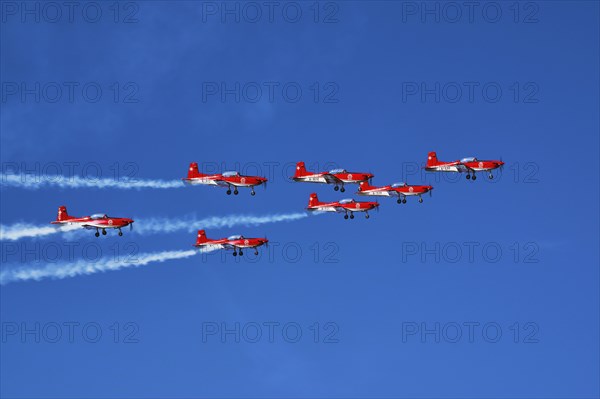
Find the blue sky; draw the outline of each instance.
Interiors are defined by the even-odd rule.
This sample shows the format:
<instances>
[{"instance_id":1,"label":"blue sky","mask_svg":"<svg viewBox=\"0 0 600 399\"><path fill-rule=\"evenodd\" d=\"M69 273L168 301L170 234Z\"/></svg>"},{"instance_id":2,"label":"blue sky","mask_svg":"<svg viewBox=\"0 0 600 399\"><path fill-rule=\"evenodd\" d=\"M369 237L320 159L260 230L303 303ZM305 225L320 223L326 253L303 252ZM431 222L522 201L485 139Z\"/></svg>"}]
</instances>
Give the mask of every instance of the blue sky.
<instances>
[{"instance_id":1,"label":"blue sky","mask_svg":"<svg viewBox=\"0 0 600 399\"><path fill-rule=\"evenodd\" d=\"M241 2L239 23L229 13L221 20L222 2L121 2L117 19L109 3L99 3L103 14L92 24L76 9L71 23L63 7L60 21L52 24L53 10L40 8L40 23L12 2L2 2L1 47L2 102L0 152L3 168L14 162L46 170L76 162L76 175L99 167L104 177L113 176L115 163L124 175L132 162L136 179L174 180L185 176L189 161L245 168L249 172L274 170L268 189L227 197L223 189L203 187L146 190L45 188L38 190L2 187L1 224L47 224L64 203L75 216L104 211L114 216L195 220L212 216L289 214L303 210L313 190L325 201L351 196L354 186L342 196L327 186L292 184L283 177L291 164L303 159L309 167L339 166L374 173L377 186L401 180L435 185L433 196L403 205L382 197L380 212L348 222L336 214L257 226L206 229L209 237L267 235L273 244L258 262L213 254L63 279L12 283L0 287L2 333L0 393L3 397L555 397L591 398L599 396L598 111L598 3L590 2L497 3L474 11L472 23L462 7L460 22L452 23L453 11L439 2L440 20L423 12L421 2L320 2L317 23L311 3L293 3L285 17L277 7L270 23L265 6L257 23ZM55 244L63 251L62 262L77 262L90 244L104 255L189 250L196 233L182 230L151 235L125 232L125 236L59 235L3 243L3 267L27 267ZM506 167L491 183L482 173L476 182L410 172L434 149L443 161L469 156L504 160ZM253 344L246 330L238 344L231 335L205 335L207 327L223 323L229 328L262 326L263 337ZM77 330L71 343L64 323L99 326L103 337L92 343ZM295 344L279 330L285 323L301 327L302 337ZM206 93L215 83L231 90L240 82L240 96ZM302 96L296 103L282 93L283 87L300 87ZM497 341L481 332L484 325L502 329ZM40 323L40 343L20 329L34 329ZM52 343L50 329L60 324L62 338ZM34 88L40 83L40 101L21 90ZM279 323L271 343L265 323ZM102 89L97 102L82 87ZM71 260L65 255L66 241L77 247ZM422 333L422 328L435 329L438 324L441 338ZM293 15L296 6L303 12L298 22L289 22ZM56 102L52 102L55 84L64 89ZM254 103L256 83L265 90ZM467 325L475 326L475 336L469 341ZM330 331L338 342L322 342ZM64 87L75 86L71 102ZM452 342L457 324L463 336ZM314 343L314 323L321 334ZM291 251L301 249L297 263ZM464 91L456 101L455 87ZM502 13L493 21L496 5ZM275 87L271 101L267 85ZM466 252L474 245L473 260ZM475 87L471 101L467 87Z\"/></svg>"}]
</instances>

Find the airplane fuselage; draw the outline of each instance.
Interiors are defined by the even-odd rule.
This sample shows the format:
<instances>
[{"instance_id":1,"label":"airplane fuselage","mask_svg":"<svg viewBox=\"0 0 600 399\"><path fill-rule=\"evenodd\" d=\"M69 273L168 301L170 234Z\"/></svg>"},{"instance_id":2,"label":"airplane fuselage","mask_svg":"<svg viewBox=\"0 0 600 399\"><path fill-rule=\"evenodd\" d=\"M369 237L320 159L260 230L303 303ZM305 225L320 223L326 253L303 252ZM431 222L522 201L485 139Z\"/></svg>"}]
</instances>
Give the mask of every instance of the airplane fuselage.
<instances>
[{"instance_id":1,"label":"airplane fuselage","mask_svg":"<svg viewBox=\"0 0 600 399\"><path fill-rule=\"evenodd\" d=\"M462 172L459 167L456 163L453 163L449 164L442 164L433 166L429 166L425 168L426 171L431 172Z\"/></svg>"},{"instance_id":2,"label":"airplane fuselage","mask_svg":"<svg viewBox=\"0 0 600 399\"><path fill-rule=\"evenodd\" d=\"M96 228L100 229L113 228L118 229L130 225L134 221L127 218L110 218L94 219L87 217L83 217L81 218L74 218L66 220L60 221L53 221L50 223L54 224L77 225L77 224L81 225L86 228Z\"/></svg>"},{"instance_id":3,"label":"airplane fuselage","mask_svg":"<svg viewBox=\"0 0 600 399\"><path fill-rule=\"evenodd\" d=\"M182 179L185 184L194 185L209 185L226 187L230 186L239 187L254 187L266 183L267 179L259 176L245 176L241 175L235 176L211 175L213 176L207 176L187 178Z\"/></svg>"},{"instance_id":4,"label":"airplane fuselage","mask_svg":"<svg viewBox=\"0 0 600 399\"><path fill-rule=\"evenodd\" d=\"M293 177L292 179L297 182L317 183L326 184L335 183L334 179L328 178L330 179L326 178L330 175L322 174L311 174L313 175L308 175L297 177Z\"/></svg>"},{"instance_id":5,"label":"airplane fuselage","mask_svg":"<svg viewBox=\"0 0 600 399\"><path fill-rule=\"evenodd\" d=\"M433 188L432 186L414 185L409 185L402 187L395 187L389 186L381 187L358 191L357 194L361 195L372 196L416 196L421 195L428 192Z\"/></svg>"},{"instance_id":6,"label":"airplane fuselage","mask_svg":"<svg viewBox=\"0 0 600 399\"><path fill-rule=\"evenodd\" d=\"M338 202L326 203L315 205L311 205L306 209L310 211L327 212L365 212L373 209L379 205L374 202L362 202L354 201L356 202L346 203L343 204Z\"/></svg>"}]
</instances>

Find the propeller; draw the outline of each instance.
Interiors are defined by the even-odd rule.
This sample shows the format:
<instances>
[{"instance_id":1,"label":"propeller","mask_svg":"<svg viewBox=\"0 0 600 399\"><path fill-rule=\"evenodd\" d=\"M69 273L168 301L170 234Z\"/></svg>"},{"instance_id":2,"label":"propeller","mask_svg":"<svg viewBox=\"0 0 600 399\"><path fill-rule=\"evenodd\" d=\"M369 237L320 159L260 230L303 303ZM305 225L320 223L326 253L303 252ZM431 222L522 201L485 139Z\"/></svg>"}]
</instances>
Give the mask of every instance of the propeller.
<instances>
[{"instance_id":1,"label":"propeller","mask_svg":"<svg viewBox=\"0 0 600 399\"><path fill-rule=\"evenodd\" d=\"M133 222L129 224L130 227L130 231L134 230L133 229Z\"/></svg>"}]
</instances>

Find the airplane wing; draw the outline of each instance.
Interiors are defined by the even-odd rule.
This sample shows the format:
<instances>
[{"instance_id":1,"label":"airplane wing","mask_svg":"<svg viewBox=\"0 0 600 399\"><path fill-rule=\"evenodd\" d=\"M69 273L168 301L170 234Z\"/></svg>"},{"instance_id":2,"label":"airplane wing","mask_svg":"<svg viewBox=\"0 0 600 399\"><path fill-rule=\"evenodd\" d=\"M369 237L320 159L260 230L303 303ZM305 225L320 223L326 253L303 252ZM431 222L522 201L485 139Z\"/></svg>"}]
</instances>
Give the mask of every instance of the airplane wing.
<instances>
[{"instance_id":1,"label":"airplane wing","mask_svg":"<svg viewBox=\"0 0 600 399\"><path fill-rule=\"evenodd\" d=\"M386 193L386 195L391 197L396 196L402 195L401 194L399 191L395 190L391 189L393 190L383 190L378 192L385 193Z\"/></svg>"},{"instance_id":2,"label":"airplane wing","mask_svg":"<svg viewBox=\"0 0 600 399\"><path fill-rule=\"evenodd\" d=\"M472 171L473 169L462 163L458 163L456 166L458 171L462 173L464 173Z\"/></svg>"},{"instance_id":3,"label":"airplane wing","mask_svg":"<svg viewBox=\"0 0 600 399\"><path fill-rule=\"evenodd\" d=\"M247 185L246 184L230 181L229 182L224 180L219 179L215 179L214 181L216 185L221 187L228 188L231 186L236 187L244 187Z\"/></svg>"},{"instance_id":4,"label":"airplane wing","mask_svg":"<svg viewBox=\"0 0 600 399\"><path fill-rule=\"evenodd\" d=\"M230 183L229 183L223 180L216 179L214 180L216 185L222 187L226 187L226 188L234 184Z\"/></svg>"},{"instance_id":5,"label":"airplane wing","mask_svg":"<svg viewBox=\"0 0 600 399\"><path fill-rule=\"evenodd\" d=\"M342 183L342 181L332 174L326 173L324 174L323 175L324 180L325 179L328 184L338 184Z\"/></svg>"},{"instance_id":6,"label":"airplane wing","mask_svg":"<svg viewBox=\"0 0 600 399\"><path fill-rule=\"evenodd\" d=\"M105 228L109 228L112 226L97 226L92 224L78 223L68 223L68 225L76 225L80 227L82 227L86 229L90 229Z\"/></svg>"}]
</instances>

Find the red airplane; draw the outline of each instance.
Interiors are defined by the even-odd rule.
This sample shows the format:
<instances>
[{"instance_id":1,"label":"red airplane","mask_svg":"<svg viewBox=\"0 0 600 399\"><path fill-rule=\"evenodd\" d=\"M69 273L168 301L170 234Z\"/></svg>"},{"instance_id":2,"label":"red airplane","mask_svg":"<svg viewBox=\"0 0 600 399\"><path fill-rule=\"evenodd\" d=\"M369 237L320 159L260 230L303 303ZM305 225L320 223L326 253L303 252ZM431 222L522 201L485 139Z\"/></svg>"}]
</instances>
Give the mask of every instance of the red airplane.
<instances>
[{"instance_id":1,"label":"red airplane","mask_svg":"<svg viewBox=\"0 0 600 399\"><path fill-rule=\"evenodd\" d=\"M474 157L468 157L461 160L450 162L442 162L437 159L436 152L429 152L425 170L431 172L450 172L467 173L466 179L476 180L476 176L475 172L480 171L489 171L489 179L493 179L492 170L502 167L504 162L497 160L479 160Z\"/></svg>"},{"instance_id":2,"label":"red airplane","mask_svg":"<svg viewBox=\"0 0 600 399\"><path fill-rule=\"evenodd\" d=\"M366 181L374 177L374 174L366 173L348 172L344 169L334 169L328 172L315 173L306 171L305 162L298 162L296 168L295 175L291 178L297 182L321 183L330 184L334 184L334 190L343 192L345 191L344 184L360 183L361 182Z\"/></svg>"},{"instance_id":3,"label":"red airplane","mask_svg":"<svg viewBox=\"0 0 600 399\"><path fill-rule=\"evenodd\" d=\"M247 238L241 235L234 235L227 238L217 239L208 239L204 230L199 230L198 232L196 244L193 245L198 248L215 249L227 249L225 250L233 249L233 256L243 255L243 248L255 248L255 255L258 255L258 251L256 248L265 244L268 244L268 238Z\"/></svg>"},{"instance_id":4,"label":"red airplane","mask_svg":"<svg viewBox=\"0 0 600 399\"><path fill-rule=\"evenodd\" d=\"M407 203L406 196L419 196L419 202L423 203L422 194L429 192L430 196L433 186L427 185L409 185L403 182L397 183L390 185L379 187L372 186L367 182L361 182L357 194L368 196L398 196L397 202L398 204Z\"/></svg>"},{"instance_id":5,"label":"red airplane","mask_svg":"<svg viewBox=\"0 0 600 399\"><path fill-rule=\"evenodd\" d=\"M96 229L95 237L99 237L99 231L101 228L103 236L107 234L106 229L109 228L118 229L119 231L118 235L121 236L123 235L121 228L129 225L132 230L134 220L127 218L110 217L105 214L94 214L90 216L76 217L68 215L66 206L60 206L58 209L58 213L57 220L50 223L53 224L60 224L79 225L87 229Z\"/></svg>"},{"instance_id":6,"label":"red airplane","mask_svg":"<svg viewBox=\"0 0 600 399\"><path fill-rule=\"evenodd\" d=\"M338 213L345 212L344 219L354 219L354 212L365 212L365 218L369 218L368 210L377 209L380 203L375 202L359 202L352 199L344 199L337 202L320 202L316 193L311 193L309 200L309 204L307 208L308 211L327 212L334 212Z\"/></svg>"},{"instance_id":7,"label":"red airplane","mask_svg":"<svg viewBox=\"0 0 600 399\"><path fill-rule=\"evenodd\" d=\"M236 196L238 193L238 187L251 187L251 196L255 195L254 187L260 185L264 185L266 188L267 178L256 176L247 176L239 174L237 171L231 171L220 174L207 175L199 172L198 163L194 162L190 164L187 177L182 179L185 184L196 185L213 185L228 188L227 195L232 193L231 187L235 187L233 192Z\"/></svg>"}]
</instances>

